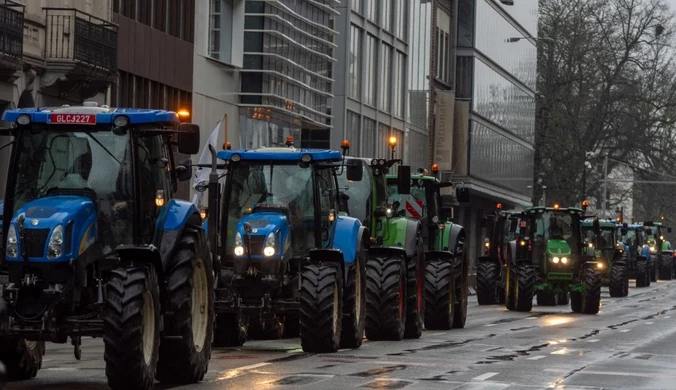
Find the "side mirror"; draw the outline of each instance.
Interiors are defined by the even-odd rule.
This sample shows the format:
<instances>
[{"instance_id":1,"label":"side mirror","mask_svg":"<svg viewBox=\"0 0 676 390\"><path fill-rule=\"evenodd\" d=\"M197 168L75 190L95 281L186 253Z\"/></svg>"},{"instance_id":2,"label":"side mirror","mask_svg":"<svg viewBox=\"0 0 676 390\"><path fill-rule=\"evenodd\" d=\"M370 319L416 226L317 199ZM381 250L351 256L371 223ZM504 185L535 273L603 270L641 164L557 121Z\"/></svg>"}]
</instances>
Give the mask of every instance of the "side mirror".
<instances>
[{"instance_id":1,"label":"side mirror","mask_svg":"<svg viewBox=\"0 0 676 390\"><path fill-rule=\"evenodd\" d=\"M623 236L627 235L628 231L627 228L624 227L620 229L621 235Z\"/></svg>"},{"instance_id":2,"label":"side mirror","mask_svg":"<svg viewBox=\"0 0 676 390\"><path fill-rule=\"evenodd\" d=\"M187 159L180 161L178 165L175 170L178 181L189 181L192 177L192 163L191 159Z\"/></svg>"},{"instance_id":3,"label":"side mirror","mask_svg":"<svg viewBox=\"0 0 676 390\"><path fill-rule=\"evenodd\" d=\"M402 195L406 195L410 194L411 190L411 166L401 165L398 169L397 184L398 194Z\"/></svg>"},{"instance_id":4,"label":"side mirror","mask_svg":"<svg viewBox=\"0 0 676 390\"><path fill-rule=\"evenodd\" d=\"M465 187L460 187L456 188L456 197L458 202L462 203L466 203L470 201L470 199L469 188Z\"/></svg>"},{"instance_id":5,"label":"side mirror","mask_svg":"<svg viewBox=\"0 0 676 390\"><path fill-rule=\"evenodd\" d=\"M179 127L178 142L178 152L184 154L191 155L199 153L200 147L200 131L198 125L186 123L182 123Z\"/></svg>"},{"instance_id":6,"label":"side mirror","mask_svg":"<svg viewBox=\"0 0 676 390\"><path fill-rule=\"evenodd\" d=\"M647 235L651 235L653 234L652 229L647 228L646 230L645 228L645 234Z\"/></svg>"},{"instance_id":7,"label":"side mirror","mask_svg":"<svg viewBox=\"0 0 676 390\"><path fill-rule=\"evenodd\" d=\"M598 233L600 230L600 225L599 220L595 219L594 218L593 225L593 229L595 233Z\"/></svg>"},{"instance_id":8,"label":"side mirror","mask_svg":"<svg viewBox=\"0 0 676 390\"><path fill-rule=\"evenodd\" d=\"M347 160L346 172L347 180L355 182L362 181L363 177L363 168L361 164L361 161L357 160Z\"/></svg>"},{"instance_id":9,"label":"side mirror","mask_svg":"<svg viewBox=\"0 0 676 390\"><path fill-rule=\"evenodd\" d=\"M667 233L671 233L672 232L672 228L671 227L667 227Z\"/></svg>"}]
</instances>

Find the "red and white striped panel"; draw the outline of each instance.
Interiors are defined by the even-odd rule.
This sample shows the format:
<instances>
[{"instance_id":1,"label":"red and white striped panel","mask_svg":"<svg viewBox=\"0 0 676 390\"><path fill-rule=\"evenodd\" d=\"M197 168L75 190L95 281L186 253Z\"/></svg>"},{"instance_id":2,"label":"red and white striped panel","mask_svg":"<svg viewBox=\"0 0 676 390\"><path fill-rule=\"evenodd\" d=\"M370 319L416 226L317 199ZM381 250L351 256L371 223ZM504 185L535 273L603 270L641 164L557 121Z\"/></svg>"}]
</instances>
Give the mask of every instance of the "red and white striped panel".
<instances>
[{"instance_id":1,"label":"red and white striped panel","mask_svg":"<svg viewBox=\"0 0 676 390\"><path fill-rule=\"evenodd\" d=\"M422 218L424 204L422 200L417 200L413 201L407 200L405 203L406 212L408 217L417 218Z\"/></svg>"}]
</instances>

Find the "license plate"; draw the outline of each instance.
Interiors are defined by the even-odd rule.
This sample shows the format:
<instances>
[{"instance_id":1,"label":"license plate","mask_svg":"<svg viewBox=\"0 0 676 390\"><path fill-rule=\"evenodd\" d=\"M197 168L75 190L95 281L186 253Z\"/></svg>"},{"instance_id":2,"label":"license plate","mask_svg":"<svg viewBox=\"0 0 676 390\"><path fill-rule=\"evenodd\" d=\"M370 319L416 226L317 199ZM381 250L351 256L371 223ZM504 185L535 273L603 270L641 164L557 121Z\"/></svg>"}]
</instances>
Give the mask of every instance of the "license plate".
<instances>
[{"instance_id":1,"label":"license plate","mask_svg":"<svg viewBox=\"0 0 676 390\"><path fill-rule=\"evenodd\" d=\"M90 114L50 114L50 124L66 124L89 125L96 125L96 115Z\"/></svg>"}]
</instances>

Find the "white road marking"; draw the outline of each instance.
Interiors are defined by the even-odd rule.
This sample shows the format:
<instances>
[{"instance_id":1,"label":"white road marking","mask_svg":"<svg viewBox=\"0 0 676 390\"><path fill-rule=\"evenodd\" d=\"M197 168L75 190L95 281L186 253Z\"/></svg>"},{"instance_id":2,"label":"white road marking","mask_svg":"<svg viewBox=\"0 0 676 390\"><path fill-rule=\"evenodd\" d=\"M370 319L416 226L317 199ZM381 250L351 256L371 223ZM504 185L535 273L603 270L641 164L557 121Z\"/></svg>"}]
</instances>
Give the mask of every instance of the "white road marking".
<instances>
[{"instance_id":1,"label":"white road marking","mask_svg":"<svg viewBox=\"0 0 676 390\"><path fill-rule=\"evenodd\" d=\"M232 369L241 371L253 369L265 366L272 364L268 362L263 362L261 363L253 364L251 365L234 368Z\"/></svg>"},{"instance_id":2,"label":"white road marking","mask_svg":"<svg viewBox=\"0 0 676 390\"><path fill-rule=\"evenodd\" d=\"M54 367L50 368L46 368L43 370L60 371L67 371L71 372L73 371L77 371L77 368L67 367Z\"/></svg>"},{"instance_id":3,"label":"white road marking","mask_svg":"<svg viewBox=\"0 0 676 390\"><path fill-rule=\"evenodd\" d=\"M486 373L476 377L472 378L472 380L479 381L483 381L492 377L499 374L498 372L488 372Z\"/></svg>"},{"instance_id":4,"label":"white road marking","mask_svg":"<svg viewBox=\"0 0 676 390\"><path fill-rule=\"evenodd\" d=\"M487 327L492 327L497 325L495 324L487 324L483 326Z\"/></svg>"},{"instance_id":5,"label":"white road marking","mask_svg":"<svg viewBox=\"0 0 676 390\"><path fill-rule=\"evenodd\" d=\"M631 331L631 329L624 329L619 331L622 333L626 333Z\"/></svg>"},{"instance_id":6,"label":"white road marking","mask_svg":"<svg viewBox=\"0 0 676 390\"><path fill-rule=\"evenodd\" d=\"M537 360L547 357L544 355L537 355L539 356L535 356L527 358L527 360Z\"/></svg>"},{"instance_id":7,"label":"white road marking","mask_svg":"<svg viewBox=\"0 0 676 390\"><path fill-rule=\"evenodd\" d=\"M549 368L542 370L546 372L563 373L567 373L568 371L569 370L558 368Z\"/></svg>"},{"instance_id":8,"label":"white road marking","mask_svg":"<svg viewBox=\"0 0 676 390\"><path fill-rule=\"evenodd\" d=\"M587 340L587 342L592 343L598 342L601 340L595 339L590 339L592 340Z\"/></svg>"},{"instance_id":9,"label":"white road marking","mask_svg":"<svg viewBox=\"0 0 676 390\"><path fill-rule=\"evenodd\" d=\"M444 335L447 333L445 332L439 332L441 333L436 333L429 335L431 336L435 336Z\"/></svg>"},{"instance_id":10,"label":"white road marking","mask_svg":"<svg viewBox=\"0 0 676 390\"><path fill-rule=\"evenodd\" d=\"M644 323L647 325L650 325L654 323L655 322L649 321Z\"/></svg>"}]
</instances>

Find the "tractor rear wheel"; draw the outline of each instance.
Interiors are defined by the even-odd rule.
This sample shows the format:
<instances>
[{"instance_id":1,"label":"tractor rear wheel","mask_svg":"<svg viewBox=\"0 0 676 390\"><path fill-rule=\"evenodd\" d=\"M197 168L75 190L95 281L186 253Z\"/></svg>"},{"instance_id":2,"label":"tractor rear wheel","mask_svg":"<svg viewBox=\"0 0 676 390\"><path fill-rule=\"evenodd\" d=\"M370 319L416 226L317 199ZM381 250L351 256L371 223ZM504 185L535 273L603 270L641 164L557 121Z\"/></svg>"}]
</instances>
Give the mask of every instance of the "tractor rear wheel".
<instances>
[{"instance_id":1,"label":"tractor rear wheel","mask_svg":"<svg viewBox=\"0 0 676 390\"><path fill-rule=\"evenodd\" d=\"M243 322L241 313L224 313L216 315L213 346L216 347L235 347L242 346L246 340L247 336L247 325Z\"/></svg>"},{"instance_id":2,"label":"tractor rear wheel","mask_svg":"<svg viewBox=\"0 0 676 390\"><path fill-rule=\"evenodd\" d=\"M500 266L498 263L490 262L482 262L477 265L476 282L476 289L478 304L481 305L488 305L497 304L499 300L499 292L497 287L500 274Z\"/></svg>"},{"instance_id":3,"label":"tractor rear wheel","mask_svg":"<svg viewBox=\"0 0 676 390\"><path fill-rule=\"evenodd\" d=\"M139 389L146 390L152 388L155 379L159 350L161 328L159 290L156 273L152 265L139 266L130 265L119 267L111 272L111 277L107 285L106 303L103 314L104 330L104 356L109 387L113 389Z\"/></svg>"},{"instance_id":4,"label":"tractor rear wheel","mask_svg":"<svg viewBox=\"0 0 676 390\"><path fill-rule=\"evenodd\" d=\"M644 259L636 259L635 266L635 271L636 287L646 287L650 285L650 279L648 269L648 262Z\"/></svg>"},{"instance_id":5,"label":"tractor rear wheel","mask_svg":"<svg viewBox=\"0 0 676 390\"><path fill-rule=\"evenodd\" d=\"M658 255L651 255L650 264L650 268L649 266L650 272L650 282L656 282L657 280L657 265L659 261L660 256Z\"/></svg>"},{"instance_id":6,"label":"tractor rear wheel","mask_svg":"<svg viewBox=\"0 0 676 390\"><path fill-rule=\"evenodd\" d=\"M455 303L456 299L455 294L455 289L451 263L447 261L437 260L427 261L425 276L425 329L448 330L452 328L453 323Z\"/></svg>"},{"instance_id":7,"label":"tractor rear wheel","mask_svg":"<svg viewBox=\"0 0 676 390\"><path fill-rule=\"evenodd\" d=\"M359 348L362 344L364 333L364 329L366 305L366 284L365 249L362 244L354 263L349 266L347 274L348 279L345 287L343 299L343 311L341 341L341 348Z\"/></svg>"},{"instance_id":8,"label":"tractor rear wheel","mask_svg":"<svg viewBox=\"0 0 676 390\"><path fill-rule=\"evenodd\" d=\"M454 284L455 284L455 296L453 324L452 327L458 329L464 328L466 321L469 290L468 272L469 268L468 260L465 256L463 251L462 259L461 272L459 277Z\"/></svg>"},{"instance_id":9,"label":"tractor rear wheel","mask_svg":"<svg viewBox=\"0 0 676 390\"><path fill-rule=\"evenodd\" d=\"M5 364L8 380L26 380L35 377L42 363L42 358L45 351L45 341L29 341L21 337L4 337L0 339L0 361Z\"/></svg>"},{"instance_id":10,"label":"tractor rear wheel","mask_svg":"<svg viewBox=\"0 0 676 390\"><path fill-rule=\"evenodd\" d=\"M157 369L157 378L160 382L181 384L196 383L202 380L208 369L213 338L214 314L214 286L211 256L203 250L201 255L197 254L198 241L190 236L185 236L181 241L171 261L166 274L166 282L167 312L173 313L172 317L165 314L165 325L159 350L159 357Z\"/></svg>"},{"instance_id":11,"label":"tractor rear wheel","mask_svg":"<svg viewBox=\"0 0 676 390\"><path fill-rule=\"evenodd\" d=\"M398 255L389 256L384 255L376 255L369 258L366 265L366 276L367 280L366 291L366 312L365 333L367 338L372 341L387 340L396 341L401 340L404 336L406 317L406 299L407 273L405 257Z\"/></svg>"},{"instance_id":12,"label":"tractor rear wheel","mask_svg":"<svg viewBox=\"0 0 676 390\"><path fill-rule=\"evenodd\" d=\"M617 264L613 264L610 271L609 292L611 297L624 297L628 292L628 280L626 267L624 263Z\"/></svg>"},{"instance_id":13,"label":"tractor rear wheel","mask_svg":"<svg viewBox=\"0 0 676 390\"><path fill-rule=\"evenodd\" d=\"M664 253L659 256L659 280L672 280L673 266L673 255L668 253Z\"/></svg>"},{"instance_id":14,"label":"tractor rear wheel","mask_svg":"<svg viewBox=\"0 0 676 390\"><path fill-rule=\"evenodd\" d=\"M581 282L584 292L575 291L571 293L571 308L575 313L592 314L597 314L600 308L601 292L601 274L596 268L590 267L586 267L583 272Z\"/></svg>"},{"instance_id":15,"label":"tractor rear wheel","mask_svg":"<svg viewBox=\"0 0 676 390\"><path fill-rule=\"evenodd\" d=\"M320 353L325 352L334 352L339 349L342 324L343 289L342 274L340 269L334 265L320 264L310 264L303 267L300 306L300 335L302 349L306 352Z\"/></svg>"},{"instance_id":16,"label":"tractor rear wheel","mask_svg":"<svg viewBox=\"0 0 676 390\"><path fill-rule=\"evenodd\" d=\"M407 265L406 310L406 321L404 337L408 339L417 339L421 337L424 323L425 305L425 255L423 238L419 234L417 247L415 255L408 259Z\"/></svg>"},{"instance_id":17,"label":"tractor rear wheel","mask_svg":"<svg viewBox=\"0 0 676 390\"><path fill-rule=\"evenodd\" d=\"M506 305L509 310L524 312L530 312L532 309L533 291L535 279L535 270L531 264L519 264L515 266L511 263L508 267L508 276L506 296Z\"/></svg>"}]
</instances>

